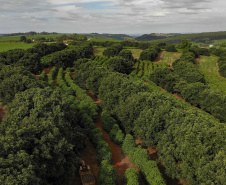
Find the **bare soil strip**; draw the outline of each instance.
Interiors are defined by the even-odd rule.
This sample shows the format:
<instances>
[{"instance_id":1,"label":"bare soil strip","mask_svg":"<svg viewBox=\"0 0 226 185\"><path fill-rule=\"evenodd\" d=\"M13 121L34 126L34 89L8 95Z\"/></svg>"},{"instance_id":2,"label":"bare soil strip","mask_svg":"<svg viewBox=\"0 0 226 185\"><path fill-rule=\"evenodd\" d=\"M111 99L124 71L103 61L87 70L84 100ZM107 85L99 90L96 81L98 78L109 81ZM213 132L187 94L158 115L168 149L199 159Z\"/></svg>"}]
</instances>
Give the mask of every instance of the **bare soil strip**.
<instances>
[{"instance_id":1,"label":"bare soil strip","mask_svg":"<svg viewBox=\"0 0 226 185\"><path fill-rule=\"evenodd\" d=\"M195 65L198 66L198 62L201 58L200 55L199 57L195 59Z\"/></svg>"},{"instance_id":2,"label":"bare soil strip","mask_svg":"<svg viewBox=\"0 0 226 185\"><path fill-rule=\"evenodd\" d=\"M161 61L162 57L162 56L165 51L160 51L157 58L154 60L154 63L157 63Z\"/></svg>"}]
</instances>

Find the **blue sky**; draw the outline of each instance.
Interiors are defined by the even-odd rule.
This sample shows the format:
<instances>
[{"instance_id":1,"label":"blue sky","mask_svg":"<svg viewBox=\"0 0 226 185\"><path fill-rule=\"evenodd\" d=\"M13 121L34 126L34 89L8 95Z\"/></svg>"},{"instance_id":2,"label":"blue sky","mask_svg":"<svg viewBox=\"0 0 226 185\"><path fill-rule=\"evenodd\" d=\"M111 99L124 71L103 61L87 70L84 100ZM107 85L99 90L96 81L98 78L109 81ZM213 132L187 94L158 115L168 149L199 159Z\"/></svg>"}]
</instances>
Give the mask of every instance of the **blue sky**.
<instances>
[{"instance_id":1,"label":"blue sky","mask_svg":"<svg viewBox=\"0 0 226 185\"><path fill-rule=\"evenodd\" d=\"M10 0L6 1L0 0L1 5L0 10L0 33L26 32L29 31L52 31L68 33L88 33L92 32L105 33L123 33L134 34L155 33L190 32L226 31L226 22L224 21L226 17L226 1L222 0L151 0L66 0L62 1L56 0Z\"/></svg>"}]
</instances>

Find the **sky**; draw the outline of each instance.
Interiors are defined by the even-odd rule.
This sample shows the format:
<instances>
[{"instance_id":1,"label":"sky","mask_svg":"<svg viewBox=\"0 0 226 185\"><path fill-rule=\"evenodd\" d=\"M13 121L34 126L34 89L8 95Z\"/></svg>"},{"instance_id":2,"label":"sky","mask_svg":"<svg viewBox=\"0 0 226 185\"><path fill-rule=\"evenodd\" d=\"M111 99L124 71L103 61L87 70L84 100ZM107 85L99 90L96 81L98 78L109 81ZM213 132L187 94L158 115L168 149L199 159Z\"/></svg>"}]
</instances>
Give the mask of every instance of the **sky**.
<instances>
[{"instance_id":1,"label":"sky","mask_svg":"<svg viewBox=\"0 0 226 185\"><path fill-rule=\"evenodd\" d=\"M39 32L45 31L63 33L94 33L133 34L166 33L184 33L222 31L226 31L226 0L65 0L61 1L57 0L0 0L0 33L10 33L34 31Z\"/></svg>"}]
</instances>

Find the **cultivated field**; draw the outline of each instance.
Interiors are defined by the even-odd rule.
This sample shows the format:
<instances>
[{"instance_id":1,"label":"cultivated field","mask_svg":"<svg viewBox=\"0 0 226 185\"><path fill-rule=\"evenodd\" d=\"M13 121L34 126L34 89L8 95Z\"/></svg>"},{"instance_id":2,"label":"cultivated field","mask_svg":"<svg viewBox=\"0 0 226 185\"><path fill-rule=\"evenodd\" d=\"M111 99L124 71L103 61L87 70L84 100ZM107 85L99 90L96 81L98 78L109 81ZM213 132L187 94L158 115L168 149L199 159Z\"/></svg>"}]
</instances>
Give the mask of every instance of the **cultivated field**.
<instances>
[{"instance_id":1,"label":"cultivated field","mask_svg":"<svg viewBox=\"0 0 226 185\"><path fill-rule=\"evenodd\" d=\"M42 37L47 38L51 38L55 39L55 38L63 35L65 34L52 34L48 35L38 35L26 36L27 39L34 39ZM21 36L21 35L17 36L14 36L0 37L0 42L5 41L19 41Z\"/></svg>"},{"instance_id":2,"label":"cultivated field","mask_svg":"<svg viewBox=\"0 0 226 185\"><path fill-rule=\"evenodd\" d=\"M131 51L133 56L135 59L139 59L140 57L140 55L143 50L139 49L129 49L129 48L127 49Z\"/></svg>"},{"instance_id":3,"label":"cultivated field","mask_svg":"<svg viewBox=\"0 0 226 185\"><path fill-rule=\"evenodd\" d=\"M201 69L209 71L209 72L213 72L217 73L219 69L216 63L218 62L219 57L213 56L201 56L199 60L198 58L198 63L199 69Z\"/></svg>"},{"instance_id":4,"label":"cultivated field","mask_svg":"<svg viewBox=\"0 0 226 185\"><path fill-rule=\"evenodd\" d=\"M103 51L107 48L103 47L100 47L96 46L92 48L94 48L94 54L96 55L103 56Z\"/></svg>"},{"instance_id":5,"label":"cultivated field","mask_svg":"<svg viewBox=\"0 0 226 185\"><path fill-rule=\"evenodd\" d=\"M159 62L163 62L169 64L167 65L171 65L173 62L181 57L182 53L174 52L168 52L164 51L162 54L162 55Z\"/></svg>"},{"instance_id":6,"label":"cultivated field","mask_svg":"<svg viewBox=\"0 0 226 185\"><path fill-rule=\"evenodd\" d=\"M0 52L6 51L14 49L27 49L32 47L35 43L29 43L29 44L21 42L0 42Z\"/></svg>"}]
</instances>

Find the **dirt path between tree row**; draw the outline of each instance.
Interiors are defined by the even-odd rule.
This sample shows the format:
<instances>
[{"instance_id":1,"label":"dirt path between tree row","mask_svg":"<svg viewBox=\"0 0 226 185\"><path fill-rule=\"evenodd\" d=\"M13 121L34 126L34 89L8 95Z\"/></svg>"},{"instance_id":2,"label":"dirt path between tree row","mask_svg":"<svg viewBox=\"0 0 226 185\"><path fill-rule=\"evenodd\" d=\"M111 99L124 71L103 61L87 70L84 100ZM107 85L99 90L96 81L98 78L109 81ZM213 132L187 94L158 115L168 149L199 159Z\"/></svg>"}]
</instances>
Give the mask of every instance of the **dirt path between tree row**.
<instances>
[{"instance_id":1,"label":"dirt path between tree row","mask_svg":"<svg viewBox=\"0 0 226 185\"><path fill-rule=\"evenodd\" d=\"M157 58L152 62L157 63L161 61L163 54L165 51L160 51Z\"/></svg>"},{"instance_id":2,"label":"dirt path between tree row","mask_svg":"<svg viewBox=\"0 0 226 185\"><path fill-rule=\"evenodd\" d=\"M162 164L158 163L157 164L158 168L163 178L166 182L167 185L184 185L189 184L184 180L172 179L171 177L167 176L165 172L165 168ZM147 149L146 147L149 157L150 155L150 160L155 161L159 160L158 159L158 151L157 149L152 147L148 147ZM138 138L135 138L136 147L137 146L142 145L143 141Z\"/></svg>"},{"instance_id":3,"label":"dirt path between tree row","mask_svg":"<svg viewBox=\"0 0 226 185\"><path fill-rule=\"evenodd\" d=\"M95 182L98 182L99 172L99 168L97 160L96 151L93 145L87 137L86 144L87 144L86 148L81 154L81 159L84 160L87 165L89 165L92 172L94 176L95 180ZM71 184L72 185L82 185L82 183L80 177L81 176L76 176Z\"/></svg>"},{"instance_id":4,"label":"dirt path between tree row","mask_svg":"<svg viewBox=\"0 0 226 185\"><path fill-rule=\"evenodd\" d=\"M104 137L104 139L108 144L112 151L112 160L113 166L116 172L117 180L119 185L123 185L124 183L124 174L127 168L133 167L134 168L139 172L139 169L135 167L135 165L129 160L128 156L123 153L121 147L122 146L117 145L113 142L112 142L108 133L102 128L101 119L101 110L100 110L97 121L96 126L98 128L100 128ZM94 101L97 105L101 102L92 92L88 90L87 93ZM140 177L141 183L140 181L140 185L144 185L146 184Z\"/></svg>"},{"instance_id":5,"label":"dirt path between tree row","mask_svg":"<svg viewBox=\"0 0 226 185\"><path fill-rule=\"evenodd\" d=\"M199 57L195 59L195 65L198 66L198 62L201 58L200 55Z\"/></svg>"}]
</instances>

